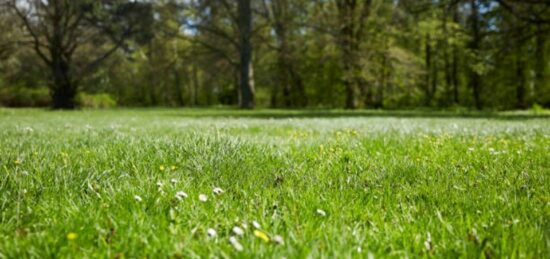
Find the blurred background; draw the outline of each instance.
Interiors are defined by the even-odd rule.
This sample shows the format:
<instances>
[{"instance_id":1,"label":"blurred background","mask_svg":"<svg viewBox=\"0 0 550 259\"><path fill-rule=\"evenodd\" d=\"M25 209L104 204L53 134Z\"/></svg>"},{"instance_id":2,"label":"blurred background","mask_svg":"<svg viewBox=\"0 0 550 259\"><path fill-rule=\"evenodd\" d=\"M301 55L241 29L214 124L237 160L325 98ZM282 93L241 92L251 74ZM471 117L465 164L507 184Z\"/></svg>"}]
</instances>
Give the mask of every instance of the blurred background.
<instances>
[{"instance_id":1,"label":"blurred background","mask_svg":"<svg viewBox=\"0 0 550 259\"><path fill-rule=\"evenodd\" d=\"M216 106L249 108L260 107L283 108L366 108L407 109L411 108L503 110L550 107L550 0L289 0L161 0L155 1L93 0L0 0L0 106L17 107L50 107L58 109L88 108L131 107L207 107Z\"/></svg>"}]
</instances>

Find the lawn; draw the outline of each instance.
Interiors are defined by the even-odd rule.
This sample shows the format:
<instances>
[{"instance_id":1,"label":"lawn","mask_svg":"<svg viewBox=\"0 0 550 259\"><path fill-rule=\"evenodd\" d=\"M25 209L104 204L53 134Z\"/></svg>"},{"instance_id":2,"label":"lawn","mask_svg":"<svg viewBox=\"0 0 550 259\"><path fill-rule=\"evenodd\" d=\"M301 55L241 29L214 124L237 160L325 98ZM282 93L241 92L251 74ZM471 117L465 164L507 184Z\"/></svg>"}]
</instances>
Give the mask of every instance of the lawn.
<instances>
[{"instance_id":1,"label":"lawn","mask_svg":"<svg viewBox=\"0 0 550 259\"><path fill-rule=\"evenodd\" d=\"M107 258L164 257L272 257L276 258L341 257L510 257L547 258L550 254L550 117L521 114L504 114L356 111L239 111L166 109L56 112L41 110L0 109L0 258L99 257Z\"/></svg>"}]
</instances>

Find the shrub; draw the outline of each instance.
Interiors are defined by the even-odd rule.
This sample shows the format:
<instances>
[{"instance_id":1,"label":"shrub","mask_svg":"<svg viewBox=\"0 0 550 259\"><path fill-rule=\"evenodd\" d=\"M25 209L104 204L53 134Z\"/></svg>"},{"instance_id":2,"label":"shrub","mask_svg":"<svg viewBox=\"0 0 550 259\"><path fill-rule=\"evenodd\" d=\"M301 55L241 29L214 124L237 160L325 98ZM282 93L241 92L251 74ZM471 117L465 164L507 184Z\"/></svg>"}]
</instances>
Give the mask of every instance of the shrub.
<instances>
[{"instance_id":1,"label":"shrub","mask_svg":"<svg viewBox=\"0 0 550 259\"><path fill-rule=\"evenodd\" d=\"M105 93L97 94L80 93L77 98L77 101L81 107L86 108L98 109L111 108L116 107L117 103L116 102L110 95Z\"/></svg>"},{"instance_id":2,"label":"shrub","mask_svg":"<svg viewBox=\"0 0 550 259\"><path fill-rule=\"evenodd\" d=\"M5 87L0 89L0 105L10 107L46 107L50 105L51 101L51 97L48 88L44 87L35 88L21 87Z\"/></svg>"}]
</instances>

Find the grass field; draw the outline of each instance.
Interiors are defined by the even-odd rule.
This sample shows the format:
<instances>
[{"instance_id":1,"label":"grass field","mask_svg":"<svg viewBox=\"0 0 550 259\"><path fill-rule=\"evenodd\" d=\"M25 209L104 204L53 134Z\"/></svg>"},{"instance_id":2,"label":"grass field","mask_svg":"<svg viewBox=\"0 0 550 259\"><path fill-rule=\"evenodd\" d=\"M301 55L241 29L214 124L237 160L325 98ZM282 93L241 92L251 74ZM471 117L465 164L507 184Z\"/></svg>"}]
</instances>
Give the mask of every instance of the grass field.
<instances>
[{"instance_id":1,"label":"grass field","mask_svg":"<svg viewBox=\"0 0 550 259\"><path fill-rule=\"evenodd\" d=\"M548 258L550 249L550 117L521 114L471 114L357 111L303 111L130 110L61 112L0 109L0 258L99 257L109 258L176 257L273 257L278 258L333 257L487 257ZM216 195L213 188L220 188L224 192ZM206 202L199 199L200 193L207 196Z\"/></svg>"}]
</instances>

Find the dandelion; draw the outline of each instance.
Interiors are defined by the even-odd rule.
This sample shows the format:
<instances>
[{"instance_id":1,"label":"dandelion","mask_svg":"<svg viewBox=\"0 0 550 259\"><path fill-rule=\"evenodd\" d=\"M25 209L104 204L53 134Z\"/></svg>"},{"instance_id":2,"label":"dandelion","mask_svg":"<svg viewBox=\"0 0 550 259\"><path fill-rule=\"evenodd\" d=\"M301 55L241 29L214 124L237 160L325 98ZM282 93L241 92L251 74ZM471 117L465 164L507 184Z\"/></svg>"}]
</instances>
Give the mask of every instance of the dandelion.
<instances>
[{"instance_id":1,"label":"dandelion","mask_svg":"<svg viewBox=\"0 0 550 259\"><path fill-rule=\"evenodd\" d=\"M208 196L204 194L200 194L199 196L199 200L202 202L206 202L208 200Z\"/></svg>"},{"instance_id":2,"label":"dandelion","mask_svg":"<svg viewBox=\"0 0 550 259\"><path fill-rule=\"evenodd\" d=\"M259 230L254 230L254 232L253 232L255 236L261 239L265 242L266 242L266 243L270 241L269 236L265 233Z\"/></svg>"},{"instance_id":3,"label":"dandelion","mask_svg":"<svg viewBox=\"0 0 550 259\"><path fill-rule=\"evenodd\" d=\"M22 163L23 162L19 159L16 159L14 162L15 165L21 165Z\"/></svg>"},{"instance_id":4,"label":"dandelion","mask_svg":"<svg viewBox=\"0 0 550 259\"><path fill-rule=\"evenodd\" d=\"M165 166L164 165L160 165L159 167L160 171L164 171L165 170Z\"/></svg>"},{"instance_id":5,"label":"dandelion","mask_svg":"<svg viewBox=\"0 0 550 259\"><path fill-rule=\"evenodd\" d=\"M173 165L169 168L171 168L171 170L176 170L176 166Z\"/></svg>"},{"instance_id":6,"label":"dandelion","mask_svg":"<svg viewBox=\"0 0 550 259\"><path fill-rule=\"evenodd\" d=\"M138 202L142 202L142 198L140 196L136 195L135 194L134 199Z\"/></svg>"},{"instance_id":7,"label":"dandelion","mask_svg":"<svg viewBox=\"0 0 550 259\"><path fill-rule=\"evenodd\" d=\"M324 210L318 209L316 210L318 211L316 211L318 215L322 216L323 217L327 216L326 215L326 212Z\"/></svg>"},{"instance_id":8,"label":"dandelion","mask_svg":"<svg viewBox=\"0 0 550 259\"><path fill-rule=\"evenodd\" d=\"M214 229L210 228L208 229L207 230L207 235L212 238L216 236L217 234L217 233Z\"/></svg>"},{"instance_id":9,"label":"dandelion","mask_svg":"<svg viewBox=\"0 0 550 259\"><path fill-rule=\"evenodd\" d=\"M219 187L215 187L213 190L213 193L217 195L221 195L224 191L220 188Z\"/></svg>"},{"instance_id":10,"label":"dandelion","mask_svg":"<svg viewBox=\"0 0 550 259\"><path fill-rule=\"evenodd\" d=\"M229 242L231 243L235 250L240 251L244 250L243 249L243 247L239 242L234 236L233 236L229 238Z\"/></svg>"},{"instance_id":11,"label":"dandelion","mask_svg":"<svg viewBox=\"0 0 550 259\"><path fill-rule=\"evenodd\" d=\"M179 200L180 201L181 201L189 196L184 192L182 191L178 191L175 195L175 198Z\"/></svg>"},{"instance_id":12,"label":"dandelion","mask_svg":"<svg viewBox=\"0 0 550 259\"><path fill-rule=\"evenodd\" d=\"M73 232L69 232L67 235L67 239L70 241L71 241L75 240L78 236L77 234Z\"/></svg>"},{"instance_id":13,"label":"dandelion","mask_svg":"<svg viewBox=\"0 0 550 259\"><path fill-rule=\"evenodd\" d=\"M279 245L283 245L284 244L284 240L283 240L282 236L278 235L275 235L272 240L274 240L272 241Z\"/></svg>"},{"instance_id":14,"label":"dandelion","mask_svg":"<svg viewBox=\"0 0 550 259\"><path fill-rule=\"evenodd\" d=\"M261 229L261 225L256 221L252 221L252 223L253 227L257 229Z\"/></svg>"},{"instance_id":15,"label":"dandelion","mask_svg":"<svg viewBox=\"0 0 550 259\"><path fill-rule=\"evenodd\" d=\"M245 235L244 234L244 233L243 229L237 226L235 226L235 228L234 226L232 230L233 232L233 233L239 236Z\"/></svg>"}]
</instances>

